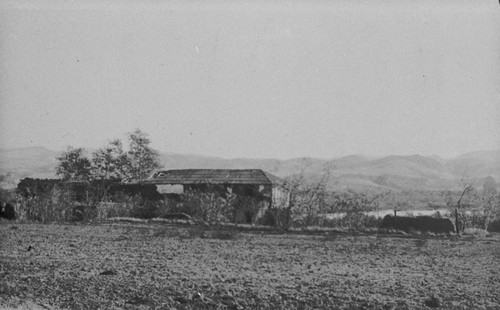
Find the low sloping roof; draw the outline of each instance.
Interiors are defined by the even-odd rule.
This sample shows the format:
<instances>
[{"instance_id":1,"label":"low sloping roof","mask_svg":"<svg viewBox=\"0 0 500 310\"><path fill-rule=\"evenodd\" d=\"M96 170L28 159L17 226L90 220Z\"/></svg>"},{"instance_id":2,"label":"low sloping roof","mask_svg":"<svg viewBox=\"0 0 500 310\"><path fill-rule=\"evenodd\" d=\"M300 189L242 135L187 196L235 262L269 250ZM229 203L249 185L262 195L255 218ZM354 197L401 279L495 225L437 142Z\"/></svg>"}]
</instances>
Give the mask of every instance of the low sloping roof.
<instances>
[{"instance_id":1,"label":"low sloping roof","mask_svg":"<svg viewBox=\"0 0 500 310\"><path fill-rule=\"evenodd\" d=\"M141 182L142 183L167 184L181 184L185 185L192 184L262 184L273 184L278 178L274 176L268 177L271 174L265 173L259 169L183 169L181 170L169 170L159 171L155 173L148 179Z\"/></svg>"}]
</instances>

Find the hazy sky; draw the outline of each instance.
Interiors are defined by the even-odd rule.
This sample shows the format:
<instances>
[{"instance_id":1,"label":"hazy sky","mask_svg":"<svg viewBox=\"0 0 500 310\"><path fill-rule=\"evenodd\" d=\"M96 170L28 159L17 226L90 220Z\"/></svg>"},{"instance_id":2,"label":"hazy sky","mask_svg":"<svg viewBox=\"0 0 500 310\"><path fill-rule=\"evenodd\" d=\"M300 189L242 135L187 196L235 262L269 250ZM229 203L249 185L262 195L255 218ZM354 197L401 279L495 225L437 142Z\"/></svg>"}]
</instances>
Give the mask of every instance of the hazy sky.
<instances>
[{"instance_id":1,"label":"hazy sky","mask_svg":"<svg viewBox=\"0 0 500 310\"><path fill-rule=\"evenodd\" d=\"M500 7L497 1L349 1L337 0L223 1L219 0L151 1L86 1L0 0L0 88L1 120L0 148L42 146L59 151L68 146L101 147L111 138L118 138L138 127L150 134L154 147L162 151L227 157L286 158L305 156L328 158L351 154L381 155L392 154L436 154L447 157L474 150L500 148Z\"/></svg>"}]
</instances>

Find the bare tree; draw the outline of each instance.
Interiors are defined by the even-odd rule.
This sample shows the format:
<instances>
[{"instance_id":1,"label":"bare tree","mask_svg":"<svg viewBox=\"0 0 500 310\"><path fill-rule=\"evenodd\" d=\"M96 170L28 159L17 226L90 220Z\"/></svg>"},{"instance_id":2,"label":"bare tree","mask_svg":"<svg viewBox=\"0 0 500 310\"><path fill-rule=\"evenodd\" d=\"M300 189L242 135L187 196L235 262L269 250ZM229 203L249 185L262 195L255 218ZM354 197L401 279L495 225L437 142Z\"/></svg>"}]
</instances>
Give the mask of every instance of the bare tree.
<instances>
[{"instance_id":1,"label":"bare tree","mask_svg":"<svg viewBox=\"0 0 500 310\"><path fill-rule=\"evenodd\" d=\"M391 191L376 193L346 191L342 192L337 192L332 194L331 211L335 213L345 214L341 220L342 225L346 224L348 228L358 229L363 227L363 219L366 218L365 212L371 211L379 209L379 203L381 199L389 195Z\"/></svg>"},{"instance_id":2,"label":"bare tree","mask_svg":"<svg viewBox=\"0 0 500 310\"><path fill-rule=\"evenodd\" d=\"M481 198L481 208L483 211L484 220L483 227L486 230L493 219L500 217L500 195L496 193L483 193L483 195Z\"/></svg>"},{"instance_id":3,"label":"bare tree","mask_svg":"<svg viewBox=\"0 0 500 310\"><path fill-rule=\"evenodd\" d=\"M480 210L482 211L483 220L483 229L488 229L490 222L496 218L500 217L500 196L497 191L497 183L490 175L483 180L483 189L479 196L476 200Z\"/></svg>"},{"instance_id":4,"label":"bare tree","mask_svg":"<svg viewBox=\"0 0 500 310\"><path fill-rule=\"evenodd\" d=\"M469 193L473 190L473 182L471 181L466 181L464 185L463 184L463 189L457 201L455 211L455 221L456 233L459 234L461 230L463 233L463 231L465 227L466 211L464 209L462 202L464 198ZM462 219L462 221L460 221L460 216Z\"/></svg>"},{"instance_id":5,"label":"bare tree","mask_svg":"<svg viewBox=\"0 0 500 310\"><path fill-rule=\"evenodd\" d=\"M500 198L495 188L485 184L484 188L482 192L476 189L480 183L476 180L464 177L460 181L461 190L455 194L451 192L448 193L447 204L455 216L455 223L456 233L464 232L465 228L479 227L486 230L492 220L500 215Z\"/></svg>"},{"instance_id":6,"label":"bare tree","mask_svg":"<svg viewBox=\"0 0 500 310\"><path fill-rule=\"evenodd\" d=\"M294 219L299 219L305 227L313 224L313 220L326 210L326 198L327 194L326 185L331 175L331 171L333 167L330 161L323 166L323 172L319 180L313 182L306 180L306 171L312 164L307 159L303 159L299 173L285 179L281 187L285 194L280 197L276 197L272 208L272 212L274 216L275 226L282 230L288 230L291 226Z\"/></svg>"}]
</instances>

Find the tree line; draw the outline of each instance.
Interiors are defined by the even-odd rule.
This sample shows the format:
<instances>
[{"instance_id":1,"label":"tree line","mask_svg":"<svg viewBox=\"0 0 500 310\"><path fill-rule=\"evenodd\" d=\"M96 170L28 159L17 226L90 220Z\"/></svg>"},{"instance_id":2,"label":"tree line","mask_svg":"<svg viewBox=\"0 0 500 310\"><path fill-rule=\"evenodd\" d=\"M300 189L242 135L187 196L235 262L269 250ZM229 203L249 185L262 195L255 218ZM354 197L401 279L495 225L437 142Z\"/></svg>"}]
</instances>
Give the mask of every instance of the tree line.
<instances>
[{"instance_id":1,"label":"tree line","mask_svg":"<svg viewBox=\"0 0 500 310\"><path fill-rule=\"evenodd\" d=\"M127 134L128 146L127 150L124 149L123 142L119 139L110 140L107 145L95 151L91 154L91 158L86 157L84 149L80 147L76 148L69 146L61 155L57 157L58 163L56 167L56 175L60 177L65 181L85 181L111 179L119 179L125 182L134 182L146 178L155 170L161 168L159 157L159 152L150 146L150 140L148 134L139 129L135 129L134 131Z\"/></svg>"}]
</instances>

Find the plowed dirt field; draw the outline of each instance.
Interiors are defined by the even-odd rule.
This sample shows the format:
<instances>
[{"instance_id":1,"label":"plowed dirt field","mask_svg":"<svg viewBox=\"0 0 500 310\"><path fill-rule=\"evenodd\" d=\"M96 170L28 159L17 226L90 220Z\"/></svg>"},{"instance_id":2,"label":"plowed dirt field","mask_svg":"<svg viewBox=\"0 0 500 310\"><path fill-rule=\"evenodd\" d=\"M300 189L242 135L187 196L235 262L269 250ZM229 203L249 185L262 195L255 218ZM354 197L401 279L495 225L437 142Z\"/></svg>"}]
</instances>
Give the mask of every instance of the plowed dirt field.
<instances>
[{"instance_id":1,"label":"plowed dirt field","mask_svg":"<svg viewBox=\"0 0 500 310\"><path fill-rule=\"evenodd\" d=\"M335 233L315 234L273 234L269 232L248 231L244 232L208 230L189 226L136 223L69 224L28 224L0 222L0 309L15 309L432 309L500 309L500 235L450 237L367 235L355 235Z\"/></svg>"}]
</instances>

